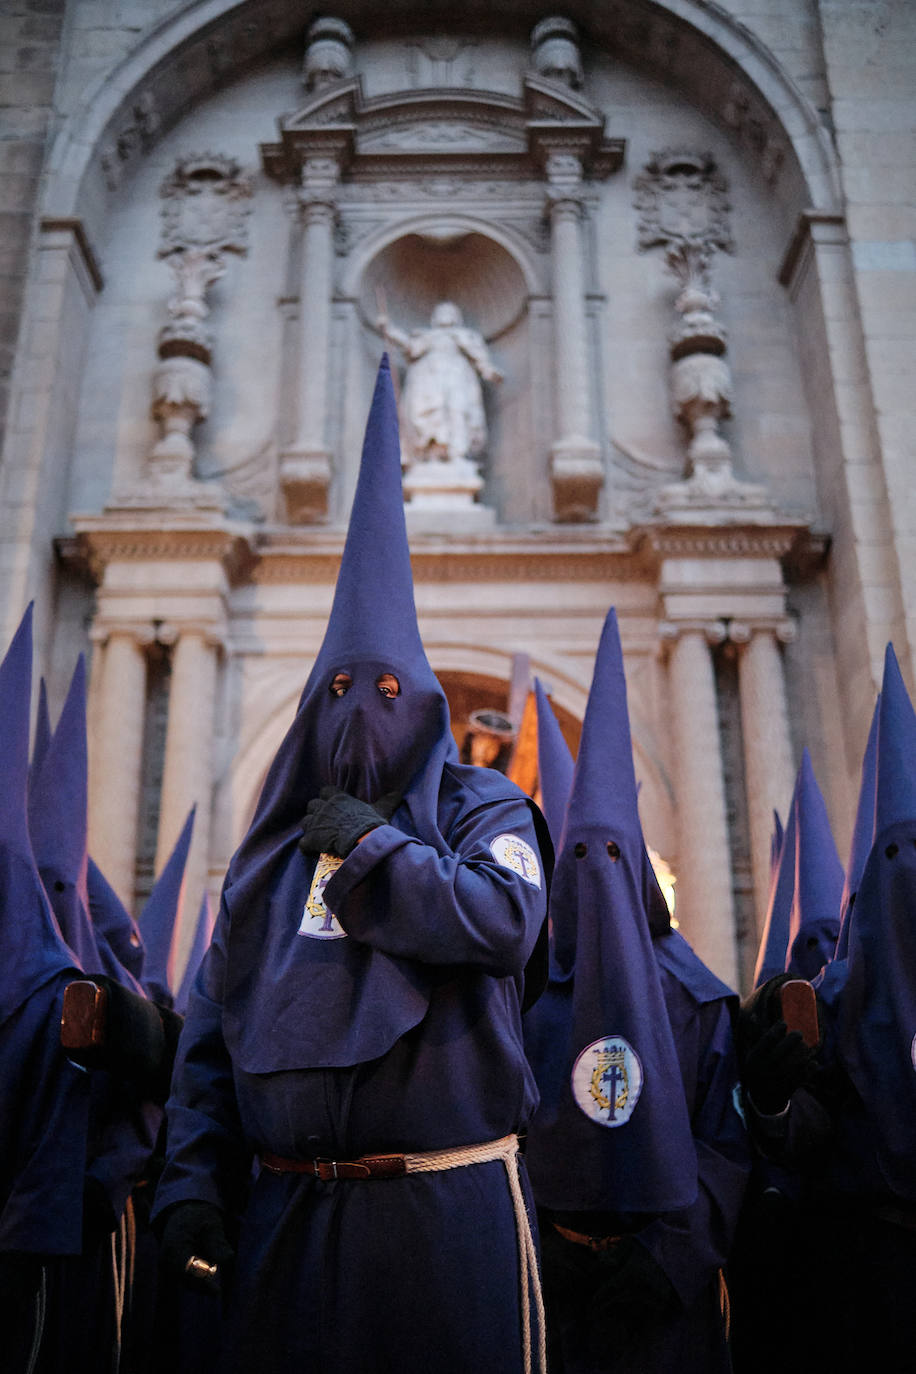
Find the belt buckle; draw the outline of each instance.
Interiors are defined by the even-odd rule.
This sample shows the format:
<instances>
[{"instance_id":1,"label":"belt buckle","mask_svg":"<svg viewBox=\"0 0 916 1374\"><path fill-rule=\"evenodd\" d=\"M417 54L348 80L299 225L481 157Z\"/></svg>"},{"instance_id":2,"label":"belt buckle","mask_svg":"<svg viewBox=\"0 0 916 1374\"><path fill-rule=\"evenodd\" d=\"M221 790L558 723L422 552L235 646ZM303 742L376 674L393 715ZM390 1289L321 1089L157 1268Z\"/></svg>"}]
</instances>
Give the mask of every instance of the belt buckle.
<instances>
[{"instance_id":1,"label":"belt buckle","mask_svg":"<svg viewBox=\"0 0 916 1374\"><path fill-rule=\"evenodd\" d=\"M336 1160L323 1157L319 1157L314 1159L315 1174L318 1179L325 1182L338 1180L338 1163Z\"/></svg>"}]
</instances>

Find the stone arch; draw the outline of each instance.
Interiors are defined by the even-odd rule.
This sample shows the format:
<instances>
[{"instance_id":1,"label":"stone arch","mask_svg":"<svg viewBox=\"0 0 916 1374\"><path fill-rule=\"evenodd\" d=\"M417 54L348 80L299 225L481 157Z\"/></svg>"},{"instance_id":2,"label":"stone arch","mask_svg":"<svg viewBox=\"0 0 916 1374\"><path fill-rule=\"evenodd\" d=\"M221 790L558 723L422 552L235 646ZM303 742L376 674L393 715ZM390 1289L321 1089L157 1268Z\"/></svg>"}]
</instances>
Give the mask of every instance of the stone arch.
<instances>
[{"instance_id":1,"label":"stone arch","mask_svg":"<svg viewBox=\"0 0 916 1374\"><path fill-rule=\"evenodd\" d=\"M83 216L91 234L104 222L104 179L100 164L107 138L115 142L130 129L134 144L141 150L195 102L218 88L228 77L299 34L303 17L278 0L198 0L179 13L154 25L116 68L89 85L81 102L65 122L52 147L42 201L42 214L47 217ZM763 116L785 139L797 173L793 209L834 210L839 198L836 156L819 115L767 46L740 22L710 0L630 0L624 25L617 7L608 5L596 17L586 0L573 0L565 10L593 40L606 43L621 55L666 76L701 107L739 134L746 124L752 149ZM334 13L357 25L372 18L368 0L339 0ZM542 18L544 8L523 0L506 0L503 10L506 21ZM692 74L691 56L699 48L714 63L713 80ZM656 55L641 50L639 35L654 30ZM133 154L124 144L125 167Z\"/></svg>"}]
</instances>

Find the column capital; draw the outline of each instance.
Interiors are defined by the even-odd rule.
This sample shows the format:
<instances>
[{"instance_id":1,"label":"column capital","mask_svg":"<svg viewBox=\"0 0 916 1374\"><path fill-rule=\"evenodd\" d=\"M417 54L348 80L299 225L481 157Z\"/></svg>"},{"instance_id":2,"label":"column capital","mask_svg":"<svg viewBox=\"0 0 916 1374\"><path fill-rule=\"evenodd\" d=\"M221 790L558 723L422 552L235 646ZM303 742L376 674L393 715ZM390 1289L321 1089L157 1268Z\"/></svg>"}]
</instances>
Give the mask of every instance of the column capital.
<instances>
[{"instance_id":1,"label":"column capital","mask_svg":"<svg viewBox=\"0 0 916 1374\"><path fill-rule=\"evenodd\" d=\"M743 621L731 620L727 622L727 632L729 640L736 645L743 646L749 643L756 636L770 636L783 645L793 643L797 636L797 625L793 619L786 617L768 617L758 620Z\"/></svg>"},{"instance_id":2,"label":"column capital","mask_svg":"<svg viewBox=\"0 0 916 1374\"><path fill-rule=\"evenodd\" d=\"M668 620L661 621L658 626L658 634L663 647L670 647L684 635L689 633L701 635L710 647L715 647L729 639L729 628L724 620L685 619L676 621Z\"/></svg>"},{"instance_id":3,"label":"column capital","mask_svg":"<svg viewBox=\"0 0 916 1374\"><path fill-rule=\"evenodd\" d=\"M548 209L553 217L578 219L582 214L585 192L582 161L574 152L555 150L548 154L545 164Z\"/></svg>"},{"instance_id":4,"label":"column capital","mask_svg":"<svg viewBox=\"0 0 916 1374\"><path fill-rule=\"evenodd\" d=\"M218 623L204 620L175 620L163 625L159 628L158 638L160 643L176 644L183 639L198 638L209 648L217 649L221 652L227 648L227 635L225 626Z\"/></svg>"},{"instance_id":5,"label":"column capital","mask_svg":"<svg viewBox=\"0 0 916 1374\"><path fill-rule=\"evenodd\" d=\"M126 619L117 619L97 616L89 631L89 641L96 646L104 646L113 638L125 638L133 641L139 649L146 650L157 641L157 630L151 622L139 622Z\"/></svg>"},{"instance_id":6,"label":"column capital","mask_svg":"<svg viewBox=\"0 0 916 1374\"><path fill-rule=\"evenodd\" d=\"M337 210L336 192L340 181L341 172L339 162L332 156L307 157L302 166L298 200L303 221L309 223L333 220Z\"/></svg>"}]
</instances>

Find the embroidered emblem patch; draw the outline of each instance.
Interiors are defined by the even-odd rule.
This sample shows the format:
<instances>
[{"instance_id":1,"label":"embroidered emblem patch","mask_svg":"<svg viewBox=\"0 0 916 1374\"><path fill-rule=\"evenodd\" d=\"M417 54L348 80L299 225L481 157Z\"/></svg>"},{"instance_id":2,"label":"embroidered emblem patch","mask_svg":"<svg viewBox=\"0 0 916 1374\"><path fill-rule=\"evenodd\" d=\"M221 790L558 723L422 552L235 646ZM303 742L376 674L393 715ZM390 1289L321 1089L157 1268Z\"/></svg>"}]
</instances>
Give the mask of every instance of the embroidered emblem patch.
<instances>
[{"instance_id":1,"label":"embroidered emblem patch","mask_svg":"<svg viewBox=\"0 0 916 1374\"><path fill-rule=\"evenodd\" d=\"M599 1125L612 1128L624 1125L631 1117L639 1098L643 1083L642 1065L635 1051L622 1036L608 1036L593 1042L580 1053L572 1070L571 1087L574 1100L584 1114Z\"/></svg>"},{"instance_id":2,"label":"embroidered emblem patch","mask_svg":"<svg viewBox=\"0 0 916 1374\"><path fill-rule=\"evenodd\" d=\"M332 876L344 861L340 858L323 852L318 859L298 934L319 939L335 939L347 936L346 932L324 902L323 895L324 889Z\"/></svg>"},{"instance_id":3,"label":"embroidered emblem patch","mask_svg":"<svg viewBox=\"0 0 916 1374\"><path fill-rule=\"evenodd\" d=\"M541 869L537 854L527 842L512 834L506 833L497 836L490 844L491 851L497 863L519 874L526 882L539 889L541 888Z\"/></svg>"}]
</instances>

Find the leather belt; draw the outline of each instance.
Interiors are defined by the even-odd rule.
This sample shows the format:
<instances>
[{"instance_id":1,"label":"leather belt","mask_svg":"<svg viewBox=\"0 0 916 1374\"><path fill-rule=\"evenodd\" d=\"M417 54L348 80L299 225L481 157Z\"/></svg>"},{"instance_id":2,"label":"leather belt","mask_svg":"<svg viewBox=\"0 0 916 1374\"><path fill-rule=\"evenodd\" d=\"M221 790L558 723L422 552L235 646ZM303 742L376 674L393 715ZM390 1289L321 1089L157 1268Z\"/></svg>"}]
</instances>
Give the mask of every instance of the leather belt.
<instances>
[{"instance_id":1,"label":"leather belt","mask_svg":"<svg viewBox=\"0 0 916 1374\"><path fill-rule=\"evenodd\" d=\"M584 1246L595 1252L604 1251L618 1244L622 1237L616 1235L606 1236L594 1236L577 1232L553 1222L554 1229L565 1239L573 1243Z\"/></svg>"},{"instance_id":2,"label":"leather belt","mask_svg":"<svg viewBox=\"0 0 916 1374\"><path fill-rule=\"evenodd\" d=\"M402 1154L367 1155L353 1160L341 1161L324 1158L300 1159L291 1159L278 1156L269 1152L263 1152L260 1156L261 1166L274 1173L308 1174L326 1182L341 1180L389 1179L404 1176L408 1171L407 1157Z\"/></svg>"}]
</instances>

